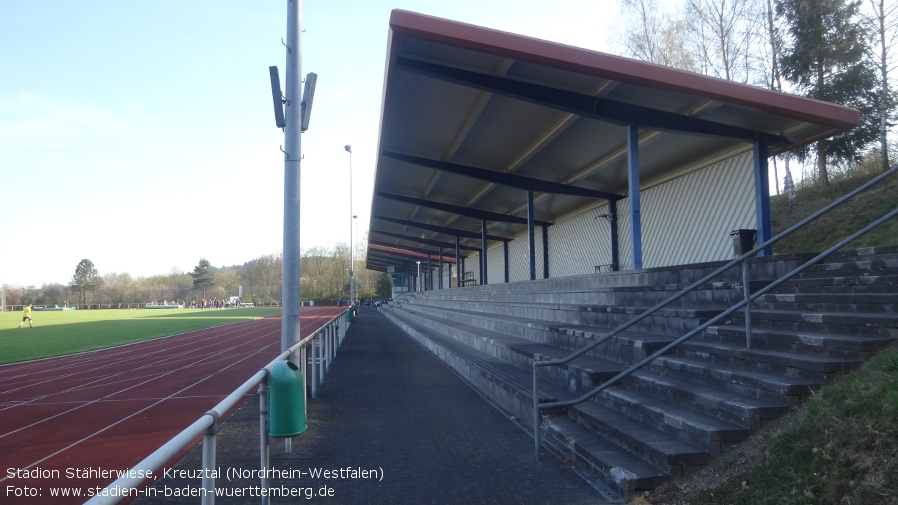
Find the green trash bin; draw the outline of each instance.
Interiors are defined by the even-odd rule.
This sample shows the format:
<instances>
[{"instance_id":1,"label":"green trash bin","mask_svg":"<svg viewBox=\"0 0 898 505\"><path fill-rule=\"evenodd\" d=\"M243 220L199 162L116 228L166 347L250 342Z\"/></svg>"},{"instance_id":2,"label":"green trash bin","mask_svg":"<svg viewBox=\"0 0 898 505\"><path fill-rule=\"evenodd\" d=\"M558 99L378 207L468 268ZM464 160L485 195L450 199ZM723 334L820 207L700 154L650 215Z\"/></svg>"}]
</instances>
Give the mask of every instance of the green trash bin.
<instances>
[{"instance_id":1,"label":"green trash bin","mask_svg":"<svg viewBox=\"0 0 898 505\"><path fill-rule=\"evenodd\" d=\"M302 433L307 429L305 406L305 396L303 376L298 366L290 361L279 361L272 368L269 378L269 418L268 429L270 437L285 438L293 437Z\"/></svg>"},{"instance_id":2,"label":"green trash bin","mask_svg":"<svg viewBox=\"0 0 898 505\"><path fill-rule=\"evenodd\" d=\"M353 312L351 306L346 312L346 322L351 323L353 319Z\"/></svg>"}]
</instances>

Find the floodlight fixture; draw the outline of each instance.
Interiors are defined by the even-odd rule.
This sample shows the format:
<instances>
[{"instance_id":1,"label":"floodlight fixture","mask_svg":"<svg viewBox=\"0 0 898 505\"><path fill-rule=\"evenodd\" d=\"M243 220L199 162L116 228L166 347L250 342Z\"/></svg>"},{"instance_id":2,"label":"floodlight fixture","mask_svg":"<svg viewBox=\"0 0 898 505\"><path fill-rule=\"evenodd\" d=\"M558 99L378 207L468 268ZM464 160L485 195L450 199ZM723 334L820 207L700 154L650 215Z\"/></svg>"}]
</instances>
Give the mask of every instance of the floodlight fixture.
<instances>
[{"instance_id":1,"label":"floodlight fixture","mask_svg":"<svg viewBox=\"0 0 898 505\"><path fill-rule=\"evenodd\" d=\"M284 100L280 84L278 69L276 66L270 66L269 69L270 74L271 88L276 124L277 128L284 128L286 124L284 110L283 106Z\"/></svg>"},{"instance_id":2,"label":"floodlight fixture","mask_svg":"<svg viewBox=\"0 0 898 505\"><path fill-rule=\"evenodd\" d=\"M301 132L308 130L312 106L317 80L317 74L313 73L310 73L306 75L302 99L302 105L300 125Z\"/></svg>"}]
</instances>

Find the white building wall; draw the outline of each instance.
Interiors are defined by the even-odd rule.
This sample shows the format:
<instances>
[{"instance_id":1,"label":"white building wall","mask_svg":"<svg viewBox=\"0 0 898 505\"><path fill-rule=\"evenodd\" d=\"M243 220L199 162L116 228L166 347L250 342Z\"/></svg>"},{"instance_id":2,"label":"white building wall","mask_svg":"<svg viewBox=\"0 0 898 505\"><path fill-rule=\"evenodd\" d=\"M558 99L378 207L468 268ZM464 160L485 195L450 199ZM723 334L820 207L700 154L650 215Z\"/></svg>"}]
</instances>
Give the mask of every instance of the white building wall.
<instances>
[{"instance_id":1,"label":"white building wall","mask_svg":"<svg viewBox=\"0 0 898 505\"><path fill-rule=\"evenodd\" d=\"M643 268L649 268L730 259L733 254L730 230L757 227L752 153L748 152L645 190L641 194ZM611 264L610 222L599 215L609 214L607 204L597 208L564 218L549 228L549 277L560 277L593 273L596 265ZM632 239L629 214L629 198L617 202L620 270L632 269ZM509 243L509 281L529 280L528 238L525 232ZM503 246L499 244L488 250L488 280L490 284L504 282ZM543 278L543 251L542 228L536 227L536 279ZM466 261L466 270L473 272L480 285L479 254L473 254Z\"/></svg>"},{"instance_id":2,"label":"white building wall","mask_svg":"<svg viewBox=\"0 0 898 505\"><path fill-rule=\"evenodd\" d=\"M749 152L713 166L687 175L642 192L642 208L643 266L647 268L729 259L733 256L732 240L729 236L729 231L740 228L756 228L757 220L756 212L752 153Z\"/></svg>"}]
</instances>

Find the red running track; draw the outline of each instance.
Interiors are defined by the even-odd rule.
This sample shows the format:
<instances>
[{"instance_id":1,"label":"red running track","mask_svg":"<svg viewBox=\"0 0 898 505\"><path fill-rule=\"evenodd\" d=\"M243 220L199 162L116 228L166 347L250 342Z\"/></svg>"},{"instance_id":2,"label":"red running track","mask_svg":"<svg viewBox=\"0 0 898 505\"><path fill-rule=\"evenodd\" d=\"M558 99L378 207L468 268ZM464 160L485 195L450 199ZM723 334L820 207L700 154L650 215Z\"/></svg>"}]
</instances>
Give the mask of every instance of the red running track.
<instances>
[{"instance_id":1,"label":"red running track","mask_svg":"<svg viewBox=\"0 0 898 505\"><path fill-rule=\"evenodd\" d=\"M106 350L0 367L0 503L45 504L81 504L88 490L106 487L116 476L101 474L130 468L196 420L280 354L281 317L270 317L222 326ZM301 311L301 333L304 338L343 311L335 307L312 307ZM80 489L81 497L50 497L53 489Z\"/></svg>"}]
</instances>

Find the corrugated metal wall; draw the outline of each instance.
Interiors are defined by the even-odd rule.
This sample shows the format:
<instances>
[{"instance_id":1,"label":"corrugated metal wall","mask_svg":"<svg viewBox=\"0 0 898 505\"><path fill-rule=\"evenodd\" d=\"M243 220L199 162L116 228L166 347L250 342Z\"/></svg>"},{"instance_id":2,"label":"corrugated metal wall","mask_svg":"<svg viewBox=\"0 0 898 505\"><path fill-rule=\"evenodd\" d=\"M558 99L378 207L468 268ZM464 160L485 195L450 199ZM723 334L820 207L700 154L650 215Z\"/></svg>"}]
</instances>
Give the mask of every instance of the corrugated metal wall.
<instances>
[{"instance_id":1,"label":"corrugated metal wall","mask_svg":"<svg viewBox=\"0 0 898 505\"><path fill-rule=\"evenodd\" d=\"M749 152L645 190L641 193L643 252L643 268L649 268L730 259L733 252L729 231L740 228L756 228L756 217L752 152ZM593 273L595 266L611 263L610 221L600 216L609 212L606 205L560 220L549 228L549 277L560 277ZM523 233L509 243L509 278L511 282L529 280L528 238ZM620 251L620 266L622 270L632 269L632 247L628 198L618 202L618 224ZM488 280L490 284L504 282L504 250L502 245L496 245L488 250ZM543 278L543 251L542 228L536 228L536 279ZM466 270L473 272L480 285L479 253L466 259Z\"/></svg>"},{"instance_id":2,"label":"corrugated metal wall","mask_svg":"<svg viewBox=\"0 0 898 505\"><path fill-rule=\"evenodd\" d=\"M731 230L739 228L756 228L756 216L753 165L752 153L746 153L713 166L687 175L642 192L643 266L647 268L729 259L733 256L732 239L728 236Z\"/></svg>"}]
</instances>

